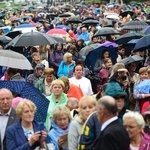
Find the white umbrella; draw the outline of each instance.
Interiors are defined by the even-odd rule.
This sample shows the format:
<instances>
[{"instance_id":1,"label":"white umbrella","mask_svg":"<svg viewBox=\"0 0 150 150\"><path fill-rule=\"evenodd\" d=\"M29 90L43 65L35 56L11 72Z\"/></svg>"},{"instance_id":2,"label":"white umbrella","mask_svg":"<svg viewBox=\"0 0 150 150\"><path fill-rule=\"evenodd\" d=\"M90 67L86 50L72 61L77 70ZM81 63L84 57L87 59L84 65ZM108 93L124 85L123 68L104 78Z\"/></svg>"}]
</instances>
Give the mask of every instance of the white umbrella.
<instances>
[{"instance_id":1,"label":"white umbrella","mask_svg":"<svg viewBox=\"0 0 150 150\"><path fill-rule=\"evenodd\" d=\"M119 16L118 16L111 14L112 15L107 15L106 18L109 19L114 19L119 20L120 19Z\"/></svg>"},{"instance_id":2,"label":"white umbrella","mask_svg":"<svg viewBox=\"0 0 150 150\"><path fill-rule=\"evenodd\" d=\"M12 31L21 31L22 33L33 32L38 32L36 27L30 27L26 28L16 28Z\"/></svg>"},{"instance_id":3,"label":"white umbrella","mask_svg":"<svg viewBox=\"0 0 150 150\"><path fill-rule=\"evenodd\" d=\"M0 53L0 66L4 66L18 69L25 70L31 70L33 69L30 62L28 60L25 56L19 53L15 52L11 50L1 50Z\"/></svg>"}]
</instances>

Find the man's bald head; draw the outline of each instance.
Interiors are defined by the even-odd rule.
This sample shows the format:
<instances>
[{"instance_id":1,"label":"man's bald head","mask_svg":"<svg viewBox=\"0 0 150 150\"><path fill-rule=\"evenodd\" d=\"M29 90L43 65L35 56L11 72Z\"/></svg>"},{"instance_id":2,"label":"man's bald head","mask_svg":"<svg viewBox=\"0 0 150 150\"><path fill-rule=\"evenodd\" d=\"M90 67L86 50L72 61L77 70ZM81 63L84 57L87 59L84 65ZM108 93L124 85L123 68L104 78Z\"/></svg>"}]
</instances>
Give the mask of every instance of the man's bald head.
<instances>
[{"instance_id":1,"label":"man's bald head","mask_svg":"<svg viewBox=\"0 0 150 150\"><path fill-rule=\"evenodd\" d=\"M98 101L98 112L102 106L105 110L107 110L108 113L114 115L118 114L117 113L117 106L114 98L110 96L105 96L101 97Z\"/></svg>"}]
</instances>

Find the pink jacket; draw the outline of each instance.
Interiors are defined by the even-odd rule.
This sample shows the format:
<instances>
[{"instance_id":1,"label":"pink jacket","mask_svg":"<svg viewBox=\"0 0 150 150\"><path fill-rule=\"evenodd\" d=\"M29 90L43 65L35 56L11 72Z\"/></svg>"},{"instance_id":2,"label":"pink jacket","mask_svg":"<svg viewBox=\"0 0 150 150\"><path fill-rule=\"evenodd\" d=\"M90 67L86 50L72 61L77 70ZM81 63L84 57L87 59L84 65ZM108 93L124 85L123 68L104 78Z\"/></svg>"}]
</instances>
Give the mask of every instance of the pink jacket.
<instances>
[{"instance_id":1,"label":"pink jacket","mask_svg":"<svg viewBox=\"0 0 150 150\"><path fill-rule=\"evenodd\" d=\"M143 136L142 141L143 142L141 142L139 150L150 150L150 136L145 133L142 133L142 138ZM131 150L130 147L129 150Z\"/></svg>"}]
</instances>

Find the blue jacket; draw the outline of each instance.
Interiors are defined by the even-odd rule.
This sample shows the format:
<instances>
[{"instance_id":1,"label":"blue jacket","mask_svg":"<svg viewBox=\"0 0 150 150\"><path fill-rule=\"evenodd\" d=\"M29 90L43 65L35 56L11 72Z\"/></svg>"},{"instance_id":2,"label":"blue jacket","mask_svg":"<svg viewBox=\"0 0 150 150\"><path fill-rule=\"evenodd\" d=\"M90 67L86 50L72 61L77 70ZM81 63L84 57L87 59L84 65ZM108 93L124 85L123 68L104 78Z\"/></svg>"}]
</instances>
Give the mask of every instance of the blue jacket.
<instances>
[{"instance_id":1,"label":"blue jacket","mask_svg":"<svg viewBox=\"0 0 150 150\"><path fill-rule=\"evenodd\" d=\"M70 66L66 65L68 64L63 61L61 61L61 62L58 69L57 76L59 77L66 76L67 77L69 73L70 70L73 70L74 66L75 68L75 63L72 63Z\"/></svg>"},{"instance_id":2,"label":"blue jacket","mask_svg":"<svg viewBox=\"0 0 150 150\"><path fill-rule=\"evenodd\" d=\"M49 142L54 144L55 145L55 149L53 150L59 150L58 142L56 141L58 141L58 137L62 135L67 133L69 129L69 124L68 127L66 130L62 130L59 126L52 121L51 123L52 125L52 129L49 131L48 136L48 137L50 141ZM68 150L68 148L63 149L66 150Z\"/></svg>"},{"instance_id":3,"label":"blue jacket","mask_svg":"<svg viewBox=\"0 0 150 150\"><path fill-rule=\"evenodd\" d=\"M33 150L37 147L38 147L40 143L38 142L36 142L31 148L30 146L27 138L26 137L22 128L21 122L19 120L19 122L14 124L10 126L6 129L6 137L7 149L10 150ZM34 121L33 122L33 126L34 132L40 131L40 124Z\"/></svg>"}]
</instances>

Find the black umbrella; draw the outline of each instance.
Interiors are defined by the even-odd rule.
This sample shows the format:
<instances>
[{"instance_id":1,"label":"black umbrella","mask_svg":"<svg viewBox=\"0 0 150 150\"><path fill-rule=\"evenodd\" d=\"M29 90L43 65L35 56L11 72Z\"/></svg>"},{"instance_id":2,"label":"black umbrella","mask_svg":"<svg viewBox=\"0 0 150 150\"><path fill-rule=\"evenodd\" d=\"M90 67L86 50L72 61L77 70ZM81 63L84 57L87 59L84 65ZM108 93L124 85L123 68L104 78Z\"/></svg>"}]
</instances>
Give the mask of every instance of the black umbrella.
<instances>
[{"instance_id":1,"label":"black umbrella","mask_svg":"<svg viewBox=\"0 0 150 150\"><path fill-rule=\"evenodd\" d=\"M129 15L132 17L134 14L134 12L132 11L125 11L121 13L120 12L120 16L125 17Z\"/></svg>"},{"instance_id":2,"label":"black umbrella","mask_svg":"<svg viewBox=\"0 0 150 150\"><path fill-rule=\"evenodd\" d=\"M103 27L99 29L94 35L95 36L102 36L113 35L120 34L120 32L112 28L107 27Z\"/></svg>"},{"instance_id":3,"label":"black umbrella","mask_svg":"<svg viewBox=\"0 0 150 150\"><path fill-rule=\"evenodd\" d=\"M47 34L49 36L53 38L59 43L66 43L65 39L61 37L55 35L51 35Z\"/></svg>"},{"instance_id":4,"label":"black umbrella","mask_svg":"<svg viewBox=\"0 0 150 150\"><path fill-rule=\"evenodd\" d=\"M124 34L120 36L116 39L115 40L116 43L119 44L125 45L126 44L131 40L134 39L139 39L144 36L145 35L143 35L139 33L126 33L128 34Z\"/></svg>"},{"instance_id":5,"label":"black umbrella","mask_svg":"<svg viewBox=\"0 0 150 150\"><path fill-rule=\"evenodd\" d=\"M8 46L18 47L21 46L28 46L43 45L50 45L55 44L58 42L53 38L51 37L46 34L38 32L26 32L28 33L21 34L16 37L9 43L8 42Z\"/></svg>"},{"instance_id":6,"label":"black umbrella","mask_svg":"<svg viewBox=\"0 0 150 150\"><path fill-rule=\"evenodd\" d=\"M130 21L126 23L125 23L123 27L122 28L122 29L127 30L141 30L147 26L149 25L145 22L143 21Z\"/></svg>"},{"instance_id":7,"label":"black umbrella","mask_svg":"<svg viewBox=\"0 0 150 150\"><path fill-rule=\"evenodd\" d=\"M144 58L138 55L132 55L134 56L130 56L119 61L120 62L125 64L126 65L130 64L131 63L144 60Z\"/></svg>"},{"instance_id":8,"label":"black umbrella","mask_svg":"<svg viewBox=\"0 0 150 150\"><path fill-rule=\"evenodd\" d=\"M75 24L82 23L82 20L80 18L76 17L71 17L73 18L70 18L66 21L69 23L74 23Z\"/></svg>"},{"instance_id":9,"label":"black umbrella","mask_svg":"<svg viewBox=\"0 0 150 150\"><path fill-rule=\"evenodd\" d=\"M59 17L70 17L72 15L65 13L64 14L60 14Z\"/></svg>"},{"instance_id":10,"label":"black umbrella","mask_svg":"<svg viewBox=\"0 0 150 150\"><path fill-rule=\"evenodd\" d=\"M86 20L81 23L84 24L96 24L94 25L99 24L99 21L95 20L93 20L89 19L91 20Z\"/></svg>"},{"instance_id":11,"label":"black umbrella","mask_svg":"<svg viewBox=\"0 0 150 150\"><path fill-rule=\"evenodd\" d=\"M150 48L150 35L146 35L148 36L145 36L138 40L134 48L134 51L140 50L144 50L148 48Z\"/></svg>"},{"instance_id":12,"label":"black umbrella","mask_svg":"<svg viewBox=\"0 0 150 150\"><path fill-rule=\"evenodd\" d=\"M9 43L12 39L10 37L6 36L0 36L0 43L5 44Z\"/></svg>"},{"instance_id":13,"label":"black umbrella","mask_svg":"<svg viewBox=\"0 0 150 150\"><path fill-rule=\"evenodd\" d=\"M13 31L9 32L5 35L13 39L20 34L21 34L21 31Z\"/></svg>"},{"instance_id":14,"label":"black umbrella","mask_svg":"<svg viewBox=\"0 0 150 150\"><path fill-rule=\"evenodd\" d=\"M83 16L82 21L91 20L95 20L93 16Z\"/></svg>"}]
</instances>

